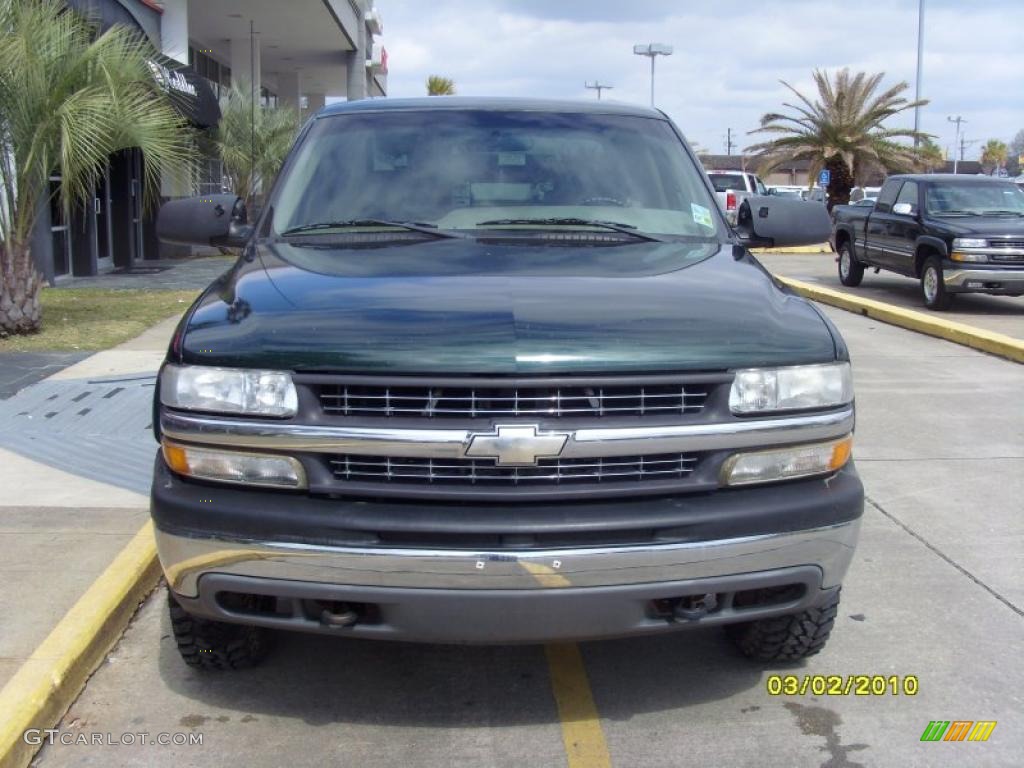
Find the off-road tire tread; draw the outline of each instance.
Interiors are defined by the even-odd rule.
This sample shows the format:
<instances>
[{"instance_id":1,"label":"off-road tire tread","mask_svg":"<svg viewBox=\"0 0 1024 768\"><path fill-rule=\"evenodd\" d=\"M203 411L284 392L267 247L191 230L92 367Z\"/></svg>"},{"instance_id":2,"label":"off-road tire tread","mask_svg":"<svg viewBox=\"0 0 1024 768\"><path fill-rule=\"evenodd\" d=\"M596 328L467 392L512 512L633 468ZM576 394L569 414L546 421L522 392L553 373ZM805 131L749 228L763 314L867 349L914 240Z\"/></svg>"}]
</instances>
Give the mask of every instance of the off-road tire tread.
<instances>
[{"instance_id":1,"label":"off-road tire tread","mask_svg":"<svg viewBox=\"0 0 1024 768\"><path fill-rule=\"evenodd\" d=\"M762 661L794 661L815 655L823 649L830 635L837 614L839 602L838 589L833 598L823 605L796 614L757 620L752 622L727 626L727 630L733 641L745 656Z\"/></svg>"},{"instance_id":2,"label":"off-road tire tread","mask_svg":"<svg viewBox=\"0 0 1024 768\"><path fill-rule=\"evenodd\" d=\"M255 666L264 658L268 650L268 640L266 631L260 627L230 624L193 616L180 606L168 591L168 606L172 630L179 653L188 666L203 670L237 670Z\"/></svg>"}]
</instances>

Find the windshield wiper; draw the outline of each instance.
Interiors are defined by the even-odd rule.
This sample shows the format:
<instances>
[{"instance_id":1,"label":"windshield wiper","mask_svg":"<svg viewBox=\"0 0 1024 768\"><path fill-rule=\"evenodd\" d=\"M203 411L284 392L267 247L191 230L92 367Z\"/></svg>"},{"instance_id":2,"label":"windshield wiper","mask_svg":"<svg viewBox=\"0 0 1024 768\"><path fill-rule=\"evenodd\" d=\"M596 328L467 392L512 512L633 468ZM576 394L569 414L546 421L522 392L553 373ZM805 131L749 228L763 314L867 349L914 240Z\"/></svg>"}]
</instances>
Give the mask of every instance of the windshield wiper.
<instances>
[{"instance_id":1,"label":"windshield wiper","mask_svg":"<svg viewBox=\"0 0 1024 768\"><path fill-rule=\"evenodd\" d=\"M607 221L567 217L565 218L544 218L498 219L479 222L475 226L516 226L520 225L596 227L614 231L641 239L654 242L666 242L663 238L638 230L634 225Z\"/></svg>"},{"instance_id":2,"label":"windshield wiper","mask_svg":"<svg viewBox=\"0 0 1024 768\"><path fill-rule=\"evenodd\" d=\"M418 222L405 222L369 218L338 221L329 221L306 224L290 228L280 233L283 236L314 232L323 230L355 228L360 227L388 227L417 232L440 238L459 238L464 236L445 230L439 229L436 225Z\"/></svg>"},{"instance_id":3,"label":"windshield wiper","mask_svg":"<svg viewBox=\"0 0 1024 768\"><path fill-rule=\"evenodd\" d=\"M977 216L981 214L973 211L954 209L948 209L944 210L936 211L932 215L942 216L947 215L954 215Z\"/></svg>"},{"instance_id":4,"label":"windshield wiper","mask_svg":"<svg viewBox=\"0 0 1024 768\"><path fill-rule=\"evenodd\" d=\"M1024 216L1024 212L1011 210L997 209L999 210L990 210L982 211L983 215L1009 215Z\"/></svg>"}]
</instances>

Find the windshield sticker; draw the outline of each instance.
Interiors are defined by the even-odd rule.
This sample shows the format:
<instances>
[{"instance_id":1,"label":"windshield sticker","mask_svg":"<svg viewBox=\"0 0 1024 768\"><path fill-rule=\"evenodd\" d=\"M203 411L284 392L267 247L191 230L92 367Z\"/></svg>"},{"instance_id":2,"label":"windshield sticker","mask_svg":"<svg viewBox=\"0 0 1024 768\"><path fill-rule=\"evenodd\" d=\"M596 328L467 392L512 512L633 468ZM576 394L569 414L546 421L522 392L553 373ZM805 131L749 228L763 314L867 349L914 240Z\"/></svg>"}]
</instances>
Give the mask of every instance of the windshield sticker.
<instances>
[{"instance_id":1,"label":"windshield sticker","mask_svg":"<svg viewBox=\"0 0 1024 768\"><path fill-rule=\"evenodd\" d=\"M711 213L709 209L692 202L691 207L692 217L695 223L710 229L714 229Z\"/></svg>"}]
</instances>

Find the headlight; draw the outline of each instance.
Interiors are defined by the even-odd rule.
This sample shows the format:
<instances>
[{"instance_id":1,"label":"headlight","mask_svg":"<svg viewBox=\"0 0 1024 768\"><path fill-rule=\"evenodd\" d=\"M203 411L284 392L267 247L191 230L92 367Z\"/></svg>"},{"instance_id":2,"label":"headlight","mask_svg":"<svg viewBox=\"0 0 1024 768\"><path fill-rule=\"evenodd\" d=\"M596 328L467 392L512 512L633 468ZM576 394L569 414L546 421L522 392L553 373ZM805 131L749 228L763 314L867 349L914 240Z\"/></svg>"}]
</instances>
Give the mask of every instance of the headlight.
<instances>
[{"instance_id":1,"label":"headlight","mask_svg":"<svg viewBox=\"0 0 1024 768\"><path fill-rule=\"evenodd\" d=\"M297 411L297 394L289 373L281 372L196 366L166 365L162 371L160 388L161 402L168 407L219 413L282 417L293 416Z\"/></svg>"},{"instance_id":2,"label":"headlight","mask_svg":"<svg viewBox=\"0 0 1024 768\"><path fill-rule=\"evenodd\" d=\"M730 456L723 465L721 475L722 485L732 486L772 482L832 473L842 468L849 460L852 448L852 436L847 436L839 440L775 449L740 453Z\"/></svg>"},{"instance_id":3,"label":"headlight","mask_svg":"<svg viewBox=\"0 0 1024 768\"><path fill-rule=\"evenodd\" d=\"M181 475L203 480L298 489L306 487L306 476L301 463L293 457L201 448L183 445L164 440L162 444L162 451L166 462L171 469Z\"/></svg>"},{"instance_id":4,"label":"headlight","mask_svg":"<svg viewBox=\"0 0 1024 768\"><path fill-rule=\"evenodd\" d=\"M953 248L984 248L988 246L987 240L975 238L954 238L953 243Z\"/></svg>"},{"instance_id":5,"label":"headlight","mask_svg":"<svg viewBox=\"0 0 1024 768\"><path fill-rule=\"evenodd\" d=\"M741 414L832 407L851 402L853 398L852 376L849 362L766 369L750 369L737 371L730 391L729 405L732 413Z\"/></svg>"}]
</instances>

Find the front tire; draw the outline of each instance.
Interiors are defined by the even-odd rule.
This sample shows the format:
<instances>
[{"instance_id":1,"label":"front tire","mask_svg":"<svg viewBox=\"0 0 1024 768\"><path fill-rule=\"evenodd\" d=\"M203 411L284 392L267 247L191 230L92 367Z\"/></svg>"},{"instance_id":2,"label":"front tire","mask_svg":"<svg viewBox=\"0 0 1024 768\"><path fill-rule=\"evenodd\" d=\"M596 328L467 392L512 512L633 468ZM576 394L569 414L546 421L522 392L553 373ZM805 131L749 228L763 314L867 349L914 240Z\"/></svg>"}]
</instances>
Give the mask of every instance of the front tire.
<instances>
[{"instance_id":1,"label":"front tire","mask_svg":"<svg viewBox=\"0 0 1024 768\"><path fill-rule=\"evenodd\" d=\"M839 589L826 603L797 614L775 617L727 626L726 630L740 651L749 658L765 661L794 661L815 655L823 649L830 635L837 613L839 601Z\"/></svg>"},{"instance_id":2,"label":"front tire","mask_svg":"<svg viewBox=\"0 0 1024 768\"><path fill-rule=\"evenodd\" d=\"M839 246L838 269L840 282L845 286L852 287L860 286L864 273L864 266L856 260L853 254L852 248L849 242L844 242Z\"/></svg>"},{"instance_id":3,"label":"front tire","mask_svg":"<svg viewBox=\"0 0 1024 768\"><path fill-rule=\"evenodd\" d=\"M262 628L215 621L194 616L185 611L168 589L168 606L172 630L179 653L188 666L203 670L233 670L256 666L265 656L268 649L268 640L266 630Z\"/></svg>"},{"instance_id":4,"label":"front tire","mask_svg":"<svg viewBox=\"0 0 1024 768\"><path fill-rule=\"evenodd\" d=\"M953 295L946 290L943 275L941 260L937 257L932 256L927 259L923 266L920 279L922 296L925 306L929 309L937 311L943 311L949 308L953 300Z\"/></svg>"}]
</instances>

